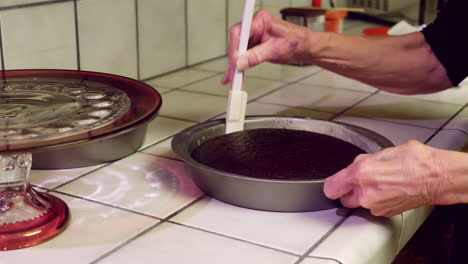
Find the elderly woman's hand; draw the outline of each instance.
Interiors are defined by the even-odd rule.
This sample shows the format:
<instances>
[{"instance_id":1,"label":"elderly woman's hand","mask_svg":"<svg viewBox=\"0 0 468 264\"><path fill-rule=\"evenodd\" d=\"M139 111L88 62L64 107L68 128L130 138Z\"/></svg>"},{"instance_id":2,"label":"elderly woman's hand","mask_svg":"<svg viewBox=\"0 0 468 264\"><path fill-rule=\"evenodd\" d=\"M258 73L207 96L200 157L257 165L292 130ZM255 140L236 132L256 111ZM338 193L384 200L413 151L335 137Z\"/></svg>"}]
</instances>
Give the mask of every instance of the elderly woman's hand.
<instances>
[{"instance_id":1,"label":"elderly woman's hand","mask_svg":"<svg viewBox=\"0 0 468 264\"><path fill-rule=\"evenodd\" d=\"M229 59L228 67L221 83L225 84L231 81L236 67L241 71L245 70L266 61L270 62L283 64L298 63L304 64L309 63L309 59L311 55L309 35L311 31L304 27L287 22L273 15L269 11L263 10L259 10L255 15L252 22L249 44L249 50L238 58L238 49L241 25L240 23L232 26L230 30L230 38L228 51ZM316 32L319 36L326 35L322 32Z\"/></svg>"},{"instance_id":2,"label":"elderly woman's hand","mask_svg":"<svg viewBox=\"0 0 468 264\"><path fill-rule=\"evenodd\" d=\"M325 180L324 191L329 199L339 199L344 207L355 208L360 206L371 210L372 214L378 216L392 216L407 210L430 204L445 204L451 202L441 200L443 192L447 190L446 185L447 181L442 159L438 150L427 146L416 141L412 140L400 146L389 148L373 154L366 154L358 156L351 165Z\"/></svg>"}]
</instances>

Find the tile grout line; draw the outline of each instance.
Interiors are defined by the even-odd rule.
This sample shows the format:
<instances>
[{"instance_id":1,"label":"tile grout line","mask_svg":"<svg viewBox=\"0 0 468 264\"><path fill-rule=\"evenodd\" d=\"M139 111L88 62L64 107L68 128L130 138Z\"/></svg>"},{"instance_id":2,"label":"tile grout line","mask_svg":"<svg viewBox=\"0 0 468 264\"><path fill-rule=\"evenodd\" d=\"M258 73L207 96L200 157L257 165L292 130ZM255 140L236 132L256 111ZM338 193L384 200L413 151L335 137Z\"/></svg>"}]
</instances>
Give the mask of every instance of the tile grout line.
<instances>
[{"instance_id":1,"label":"tile grout line","mask_svg":"<svg viewBox=\"0 0 468 264\"><path fill-rule=\"evenodd\" d=\"M324 257L313 256L309 256L302 259L300 263L293 263L295 264L299 264L306 259L310 258L314 259L325 260L329 260L337 263L338 264L343 264L342 262L336 259Z\"/></svg>"},{"instance_id":2,"label":"tile grout line","mask_svg":"<svg viewBox=\"0 0 468 264\"><path fill-rule=\"evenodd\" d=\"M252 245L257 246L282 253L298 257L302 256L301 255L291 252L279 249L261 244L231 236L216 232L201 228L181 223L168 220L167 222L173 224L181 226L211 234L218 236L245 243Z\"/></svg>"},{"instance_id":3,"label":"tile grout line","mask_svg":"<svg viewBox=\"0 0 468 264\"><path fill-rule=\"evenodd\" d=\"M181 89L183 87L187 86L192 85L198 82L204 81L216 75L216 73L214 73L206 77L204 77L198 80L189 82L180 86L175 87L171 88L166 88L168 89L172 89L168 92L172 92ZM189 70L189 68L185 69L181 69L184 70ZM157 86L157 84L154 84L154 86ZM163 74L166 75L170 75L168 74ZM144 82L148 82L150 81L146 81ZM176 70L174 73L177 72ZM156 87L155 89L157 89Z\"/></svg>"},{"instance_id":4,"label":"tile grout line","mask_svg":"<svg viewBox=\"0 0 468 264\"><path fill-rule=\"evenodd\" d=\"M424 143L425 144L429 143L434 137L448 125L451 121L455 119L457 115L464 111L466 107L468 110L468 103L466 103L465 106L461 107L452 117L447 120L446 121L443 125L434 132Z\"/></svg>"},{"instance_id":5,"label":"tile grout line","mask_svg":"<svg viewBox=\"0 0 468 264\"><path fill-rule=\"evenodd\" d=\"M77 0L73 0L74 8L74 13L75 31L76 50L77 66L77 70L80 71L81 69L81 62L80 43L79 32L78 13Z\"/></svg>"},{"instance_id":6,"label":"tile grout line","mask_svg":"<svg viewBox=\"0 0 468 264\"><path fill-rule=\"evenodd\" d=\"M141 77L140 60L140 35L139 16L139 9L138 0L135 0L134 4L135 8L135 25L136 33L135 31L136 37L136 64L137 62L136 68L137 74L137 78L139 81Z\"/></svg>"},{"instance_id":7,"label":"tile grout line","mask_svg":"<svg viewBox=\"0 0 468 264\"><path fill-rule=\"evenodd\" d=\"M185 41L184 45L185 53L185 66L183 67L188 67L189 61L189 39L188 34L189 28L188 30L189 25L188 18L188 0L184 0L184 35Z\"/></svg>"},{"instance_id":8,"label":"tile grout line","mask_svg":"<svg viewBox=\"0 0 468 264\"><path fill-rule=\"evenodd\" d=\"M340 112L336 114L329 119L329 121L334 119L342 115L354 107L365 101L379 92L379 90L375 91L376 92L371 93L367 96L355 103L350 106L349 106Z\"/></svg>"},{"instance_id":9,"label":"tile grout line","mask_svg":"<svg viewBox=\"0 0 468 264\"><path fill-rule=\"evenodd\" d=\"M4 7L0 7L0 11L12 10L17 9L33 7L40 6L55 4L60 3L75 1L76 0L48 0L50 1L39 2L35 3L21 4Z\"/></svg>"},{"instance_id":10,"label":"tile grout line","mask_svg":"<svg viewBox=\"0 0 468 264\"><path fill-rule=\"evenodd\" d=\"M169 220L179 214L179 213L192 206L199 201L203 199L203 198L207 195L203 194L202 195L173 213L166 217L162 219L157 223L153 225L134 236L107 252L91 262L90 263L90 264L94 264L99 262L116 252L139 238L144 235L155 229L159 226L165 223L170 223Z\"/></svg>"},{"instance_id":11,"label":"tile grout line","mask_svg":"<svg viewBox=\"0 0 468 264\"><path fill-rule=\"evenodd\" d=\"M324 241L331 235L348 219L359 209L351 209L346 216L341 219L326 233L316 242L293 264L298 264L300 263L307 257Z\"/></svg>"},{"instance_id":12,"label":"tile grout line","mask_svg":"<svg viewBox=\"0 0 468 264\"><path fill-rule=\"evenodd\" d=\"M188 65L166 72L152 76L146 78L139 81L146 82L150 81L153 79L165 76L170 74L175 73L178 71L189 69L205 72L220 73L218 72L202 69L196 69L194 68L202 64L211 62L212 61L223 58L227 55L222 55L220 56L208 59L204 61L199 62L192 65Z\"/></svg>"},{"instance_id":13,"label":"tile grout line","mask_svg":"<svg viewBox=\"0 0 468 264\"><path fill-rule=\"evenodd\" d=\"M94 200L84 197L64 192L55 190L49 190L47 193L51 192L56 193L67 196L82 200L93 203L112 208L117 209L142 216L143 216L157 220L162 220L162 218L156 216L150 215L136 211L122 207ZM42 187L38 188L44 189L46 189Z\"/></svg>"},{"instance_id":14,"label":"tile grout line","mask_svg":"<svg viewBox=\"0 0 468 264\"><path fill-rule=\"evenodd\" d=\"M2 38L3 33L1 25L1 18L0 21L0 55L2 75L3 75L2 78L5 83L5 81L6 79L4 75L5 74L4 70L6 70L5 68L4 51L3 36Z\"/></svg>"},{"instance_id":15,"label":"tile grout line","mask_svg":"<svg viewBox=\"0 0 468 264\"><path fill-rule=\"evenodd\" d=\"M180 121L189 122L195 123L199 123L198 121L186 119L181 118L177 117L170 116L164 115L158 115L158 117L160 117L172 119Z\"/></svg>"},{"instance_id":16,"label":"tile grout line","mask_svg":"<svg viewBox=\"0 0 468 264\"><path fill-rule=\"evenodd\" d=\"M66 185L82 178L99 170L109 166L113 164L115 162L110 162L108 163L103 164L105 165L99 166L99 167L89 171L74 178L50 189L52 191L58 191L56 190Z\"/></svg>"}]
</instances>

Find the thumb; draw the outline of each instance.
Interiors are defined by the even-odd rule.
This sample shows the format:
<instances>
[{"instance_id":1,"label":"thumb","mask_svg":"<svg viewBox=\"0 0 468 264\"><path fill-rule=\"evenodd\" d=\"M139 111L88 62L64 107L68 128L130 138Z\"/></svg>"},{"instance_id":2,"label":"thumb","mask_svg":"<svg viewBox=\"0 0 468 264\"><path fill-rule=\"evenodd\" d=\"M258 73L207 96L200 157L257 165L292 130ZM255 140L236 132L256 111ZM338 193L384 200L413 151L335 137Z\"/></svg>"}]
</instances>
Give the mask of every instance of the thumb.
<instances>
[{"instance_id":1,"label":"thumb","mask_svg":"<svg viewBox=\"0 0 468 264\"><path fill-rule=\"evenodd\" d=\"M353 184L348 179L351 177L347 177L348 171L348 169L344 169L332 176L328 177L325 181L323 189L326 196L330 199L337 199L349 193L353 190Z\"/></svg>"}]
</instances>

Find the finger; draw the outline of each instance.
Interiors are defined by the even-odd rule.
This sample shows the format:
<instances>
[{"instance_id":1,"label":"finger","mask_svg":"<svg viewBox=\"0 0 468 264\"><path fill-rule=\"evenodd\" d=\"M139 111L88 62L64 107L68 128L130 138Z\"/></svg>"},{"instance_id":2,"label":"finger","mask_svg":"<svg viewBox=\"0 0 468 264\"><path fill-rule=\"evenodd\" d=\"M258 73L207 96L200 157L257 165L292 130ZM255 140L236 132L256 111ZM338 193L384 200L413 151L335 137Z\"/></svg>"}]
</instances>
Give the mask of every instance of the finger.
<instances>
[{"instance_id":1,"label":"finger","mask_svg":"<svg viewBox=\"0 0 468 264\"><path fill-rule=\"evenodd\" d=\"M325 180L324 187L324 192L326 196L330 199L337 199L347 194L353 190L353 185L351 181L349 179L348 174L349 170L348 169L344 169L334 175L329 177Z\"/></svg>"},{"instance_id":2,"label":"finger","mask_svg":"<svg viewBox=\"0 0 468 264\"><path fill-rule=\"evenodd\" d=\"M282 47L280 45L276 45L274 41L268 41L263 43L252 48L239 57L237 61L237 69L240 71L244 71L266 61L272 61L278 58L278 56L281 52Z\"/></svg>"},{"instance_id":3,"label":"finger","mask_svg":"<svg viewBox=\"0 0 468 264\"><path fill-rule=\"evenodd\" d=\"M346 194L340 198L340 201L343 206L349 208L356 208L362 206L360 202L360 196L359 191L354 190Z\"/></svg>"},{"instance_id":4,"label":"finger","mask_svg":"<svg viewBox=\"0 0 468 264\"><path fill-rule=\"evenodd\" d=\"M229 44L228 49L228 65L221 83L225 84L231 81L232 81L235 70L236 65L237 63L237 59L240 36L241 27L241 23L237 23L230 28Z\"/></svg>"}]
</instances>

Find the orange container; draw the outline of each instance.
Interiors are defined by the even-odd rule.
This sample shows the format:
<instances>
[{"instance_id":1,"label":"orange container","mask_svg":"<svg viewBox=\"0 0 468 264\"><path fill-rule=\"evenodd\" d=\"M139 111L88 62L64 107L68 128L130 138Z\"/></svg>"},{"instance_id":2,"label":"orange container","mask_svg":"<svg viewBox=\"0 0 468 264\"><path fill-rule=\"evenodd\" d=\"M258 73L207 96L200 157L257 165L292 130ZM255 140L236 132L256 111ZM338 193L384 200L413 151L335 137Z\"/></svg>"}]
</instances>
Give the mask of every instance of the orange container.
<instances>
[{"instance_id":1,"label":"orange container","mask_svg":"<svg viewBox=\"0 0 468 264\"><path fill-rule=\"evenodd\" d=\"M384 36L388 35L387 33L389 29L388 27L383 26L379 26L377 27L373 27L367 28L362 31L363 35L370 36Z\"/></svg>"},{"instance_id":2,"label":"orange container","mask_svg":"<svg viewBox=\"0 0 468 264\"><path fill-rule=\"evenodd\" d=\"M346 11L327 11L325 14L325 31L330 32L338 32L336 33L342 32L343 23L343 19L346 17L347 13Z\"/></svg>"}]
</instances>

